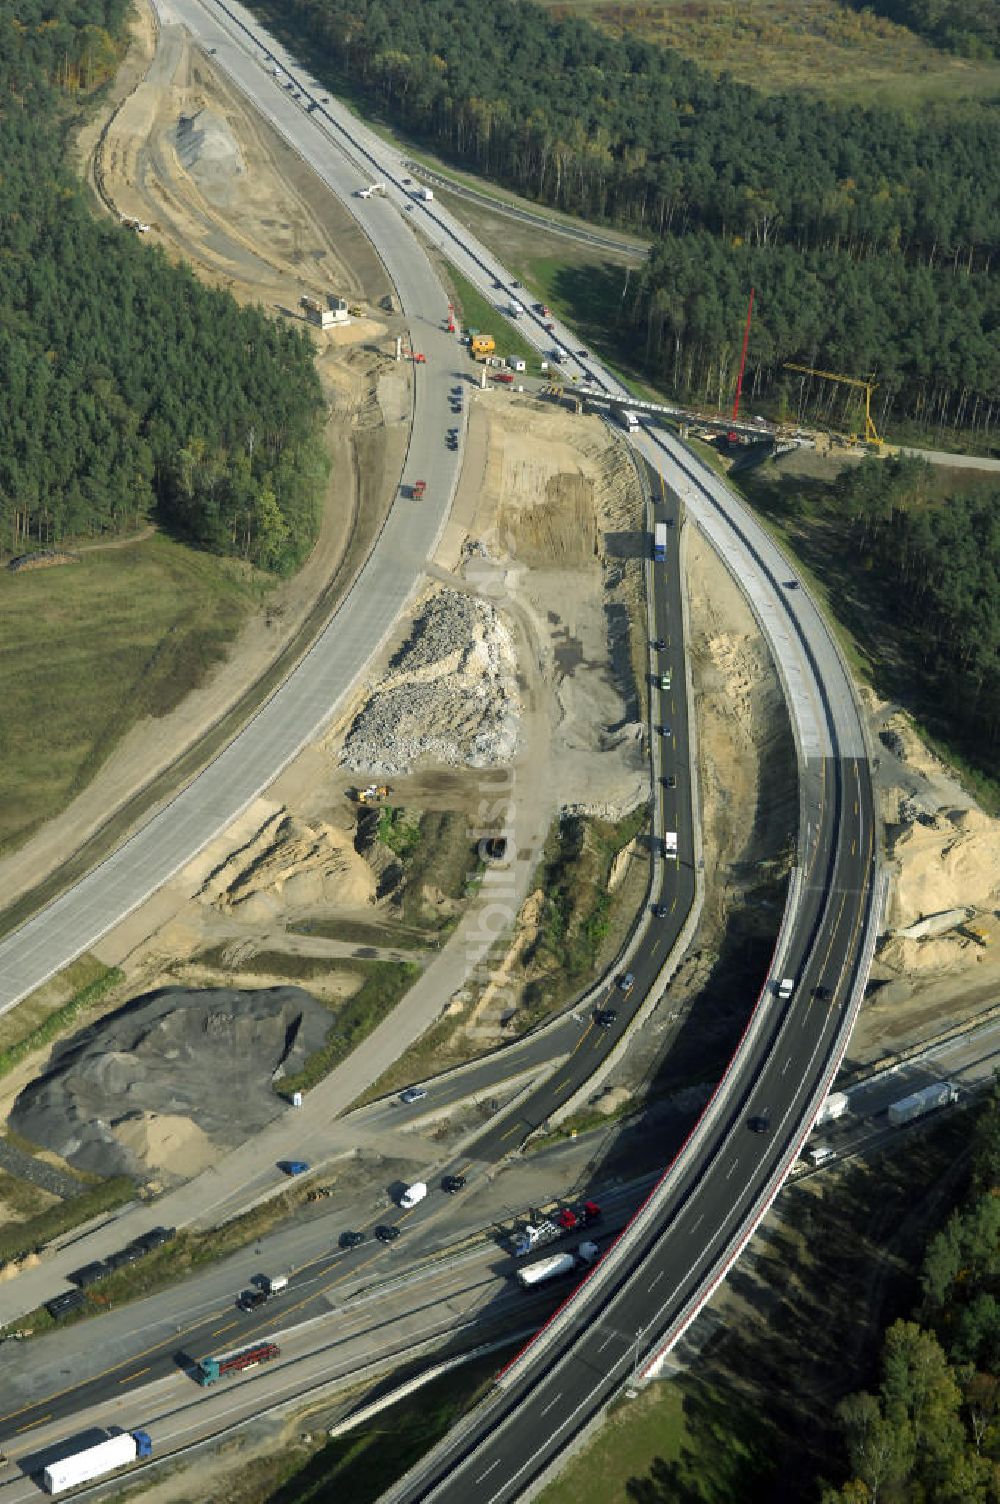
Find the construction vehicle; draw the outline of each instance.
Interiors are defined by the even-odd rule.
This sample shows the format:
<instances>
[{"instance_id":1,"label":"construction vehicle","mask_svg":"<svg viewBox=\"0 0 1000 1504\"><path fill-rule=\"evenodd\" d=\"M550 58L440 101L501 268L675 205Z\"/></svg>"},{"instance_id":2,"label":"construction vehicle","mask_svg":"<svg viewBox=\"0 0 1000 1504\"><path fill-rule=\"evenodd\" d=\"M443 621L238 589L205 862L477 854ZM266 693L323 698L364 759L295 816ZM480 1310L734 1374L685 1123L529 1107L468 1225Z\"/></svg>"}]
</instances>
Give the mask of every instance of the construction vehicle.
<instances>
[{"instance_id":1,"label":"construction vehicle","mask_svg":"<svg viewBox=\"0 0 1000 1504\"><path fill-rule=\"evenodd\" d=\"M494 337L490 334L477 331L470 336L470 347L473 358L482 359L495 353L496 346Z\"/></svg>"},{"instance_id":2,"label":"construction vehicle","mask_svg":"<svg viewBox=\"0 0 1000 1504\"><path fill-rule=\"evenodd\" d=\"M423 480L419 480L413 484L412 491L413 497L416 501L422 499L426 491L426 482Z\"/></svg>"},{"instance_id":3,"label":"construction vehicle","mask_svg":"<svg viewBox=\"0 0 1000 1504\"><path fill-rule=\"evenodd\" d=\"M42 1478L43 1486L49 1494L54 1495L106 1476L136 1461L149 1458L153 1451L152 1441L144 1430L114 1436L100 1443L50 1463L43 1469Z\"/></svg>"},{"instance_id":4,"label":"construction vehicle","mask_svg":"<svg viewBox=\"0 0 1000 1504\"><path fill-rule=\"evenodd\" d=\"M873 381L853 378L836 373L785 362L785 369L830 380L856 388L863 389L865 394L865 430L864 443L879 452L885 442L879 435L871 415L871 397L877 386ZM861 442L856 434L850 436L850 442L855 443Z\"/></svg>"},{"instance_id":5,"label":"construction vehicle","mask_svg":"<svg viewBox=\"0 0 1000 1504\"><path fill-rule=\"evenodd\" d=\"M362 805L370 805L381 801L388 797L390 790L389 785L378 785L373 783L363 789L359 789L354 792L355 801Z\"/></svg>"},{"instance_id":6,"label":"construction vehicle","mask_svg":"<svg viewBox=\"0 0 1000 1504\"><path fill-rule=\"evenodd\" d=\"M278 1357L280 1350L276 1344L269 1342L263 1342L217 1357L210 1357L203 1359L198 1363L195 1376L199 1384L205 1387L217 1382L220 1378L243 1372L260 1364Z\"/></svg>"}]
</instances>

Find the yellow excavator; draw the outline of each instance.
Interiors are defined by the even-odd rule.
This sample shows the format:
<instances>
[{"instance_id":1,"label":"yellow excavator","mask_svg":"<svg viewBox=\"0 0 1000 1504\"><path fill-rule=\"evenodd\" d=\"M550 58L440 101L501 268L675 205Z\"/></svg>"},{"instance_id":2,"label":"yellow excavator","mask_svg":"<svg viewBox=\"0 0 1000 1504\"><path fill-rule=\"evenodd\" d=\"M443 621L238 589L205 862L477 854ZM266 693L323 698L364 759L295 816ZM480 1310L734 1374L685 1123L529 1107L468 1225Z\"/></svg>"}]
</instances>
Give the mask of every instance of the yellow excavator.
<instances>
[{"instance_id":1,"label":"yellow excavator","mask_svg":"<svg viewBox=\"0 0 1000 1504\"><path fill-rule=\"evenodd\" d=\"M388 785L377 785L373 783L363 789L354 790L354 797L360 805L369 805L378 804L388 797L391 790Z\"/></svg>"}]
</instances>

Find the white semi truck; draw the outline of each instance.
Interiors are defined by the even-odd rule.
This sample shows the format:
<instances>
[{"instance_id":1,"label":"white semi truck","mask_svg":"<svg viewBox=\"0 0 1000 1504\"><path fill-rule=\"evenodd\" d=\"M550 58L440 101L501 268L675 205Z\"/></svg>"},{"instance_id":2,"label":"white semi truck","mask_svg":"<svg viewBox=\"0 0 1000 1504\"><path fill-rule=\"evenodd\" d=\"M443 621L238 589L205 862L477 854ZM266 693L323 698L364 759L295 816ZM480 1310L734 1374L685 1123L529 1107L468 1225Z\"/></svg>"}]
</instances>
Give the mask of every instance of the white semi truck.
<instances>
[{"instance_id":1,"label":"white semi truck","mask_svg":"<svg viewBox=\"0 0 1000 1504\"><path fill-rule=\"evenodd\" d=\"M815 1127L819 1127L827 1123L832 1122L844 1116L849 1109L849 1098L845 1092L834 1092L827 1097L816 1118Z\"/></svg>"},{"instance_id":2,"label":"white semi truck","mask_svg":"<svg viewBox=\"0 0 1000 1504\"><path fill-rule=\"evenodd\" d=\"M958 1100L958 1089L952 1082L942 1081L930 1085L890 1105L887 1114L889 1123L893 1126L900 1126L913 1121L941 1107L952 1104Z\"/></svg>"},{"instance_id":3,"label":"white semi truck","mask_svg":"<svg viewBox=\"0 0 1000 1504\"><path fill-rule=\"evenodd\" d=\"M107 1476L132 1463L152 1456L152 1441L145 1431L138 1430L131 1433L124 1433L48 1464L42 1474L43 1487L51 1495L59 1494L87 1483Z\"/></svg>"}]
</instances>

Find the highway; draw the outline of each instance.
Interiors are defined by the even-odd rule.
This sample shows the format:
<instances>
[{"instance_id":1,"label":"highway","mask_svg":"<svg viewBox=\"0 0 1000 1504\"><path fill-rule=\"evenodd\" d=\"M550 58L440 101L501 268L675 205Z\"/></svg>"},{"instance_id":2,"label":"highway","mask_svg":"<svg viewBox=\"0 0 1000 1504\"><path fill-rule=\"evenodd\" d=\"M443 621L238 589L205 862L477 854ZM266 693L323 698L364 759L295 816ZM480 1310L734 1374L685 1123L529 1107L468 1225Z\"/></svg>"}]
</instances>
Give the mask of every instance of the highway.
<instances>
[{"instance_id":1,"label":"highway","mask_svg":"<svg viewBox=\"0 0 1000 1504\"><path fill-rule=\"evenodd\" d=\"M735 1258L787 1174L843 1050L864 982L875 906L878 839L863 734L851 686L825 622L805 590L788 586L788 566L755 520L717 477L670 436L646 427L635 446L665 478L669 494L718 549L752 602L783 679L800 755L802 813L799 862L774 972L795 979L793 997L780 1002L771 986L760 999L740 1050L694 1135L614 1251L478 1409L386 1498L499 1501L523 1497L629 1376L641 1352L644 1367L673 1343ZM16 963L0 948L0 983L9 995L46 965L51 973L91 940L100 914L121 916L193 851L240 808L323 720L403 605L444 516L454 477L441 444L456 351L435 323L441 290L406 230L407 216L482 288L491 287L497 262L435 205L414 208L392 151L334 104L308 112L264 74L264 47L232 29L240 8L180 0L162 8L218 50L217 61L346 200L368 171L388 184L390 197L365 201L363 221L385 258L431 364L417 376L414 440L404 475L428 477L432 505L394 509L363 590L353 592L326 639L282 689L290 692L265 735L267 711L208 769L186 822L183 795L164 813L154 841L141 842L161 816L39 920L32 950L27 925L7 944L23 943ZM673 877L679 908L693 877L689 825ZM624 396L615 379L586 356L575 356L580 375ZM674 693L667 759L682 733L681 696ZM542 351L552 341L535 318L520 323ZM577 1055L607 1047L590 1025ZM656 959L638 954L633 969L645 985ZM55 931L63 960L42 952ZM501 1151L492 1128L479 1150ZM678 829L682 828L683 786L676 791ZM766 1118L766 1131L750 1131L751 1116ZM558 328L555 336L572 349L571 331ZM325 672L306 668L319 655Z\"/></svg>"}]
</instances>

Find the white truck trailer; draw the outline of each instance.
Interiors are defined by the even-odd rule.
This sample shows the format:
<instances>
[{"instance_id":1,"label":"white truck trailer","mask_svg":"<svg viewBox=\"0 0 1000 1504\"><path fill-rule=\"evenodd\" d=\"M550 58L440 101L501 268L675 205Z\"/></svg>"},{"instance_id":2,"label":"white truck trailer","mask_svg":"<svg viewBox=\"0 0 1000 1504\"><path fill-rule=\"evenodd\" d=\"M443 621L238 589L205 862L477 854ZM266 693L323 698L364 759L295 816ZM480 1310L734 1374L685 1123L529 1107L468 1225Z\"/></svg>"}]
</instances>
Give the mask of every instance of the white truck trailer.
<instances>
[{"instance_id":1,"label":"white truck trailer","mask_svg":"<svg viewBox=\"0 0 1000 1504\"><path fill-rule=\"evenodd\" d=\"M516 1270L515 1277L522 1288L531 1288L572 1272L576 1269L586 1267L596 1261L599 1252L597 1244L593 1242L583 1242L574 1253L568 1252L552 1255L535 1263Z\"/></svg>"},{"instance_id":2,"label":"white truck trailer","mask_svg":"<svg viewBox=\"0 0 1000 1504\"><path fill-rule=\"evenodd\" d=\"M48 1464L42 1474L43 1487L51 1495L58 1494L109 1475L130 1464L151 1456L153 1449L149 1435L144 1430L114 1436L98 1444Z\"/></svg>"},{"instance_id":3,"label":"white truck trailer","mask_svg":"<svg viewBox=\"0 0 1000 1504\"><path fill-rule=\"evenodd\" d=\"M900 1126L915 1120L941 1107L952 1104L958 1100L958 1091L955 1085L947 1080L930 1085L890 1105L887 1114L889 1123L893 1126Z\"/></svg>"},{"instance_id":4,"label":"white truck trailer","mask_svg":"<svg viewBox=\"0 0 1000 1504\"><path fill-rule=\"evenodd\" d=\"M849 1099L846 1093L840 1092L834 1092L829 1095L824 1102L816 1118L815 1127L820 1127L827 1123L835 1121L845 1115L849 1109Z\"/></svg>"},{"instance_id":5,"label":"white truck trailer","mask_svg":"<svg viewBox=\"0 0 1000 1504\"><path fill-rule=\"evenodd\" d=\"M678 841L677 832L672 831L668 831L664 833L663 854L666 860L676 861L678 856Z\"/></svg>"}]
</instances>

